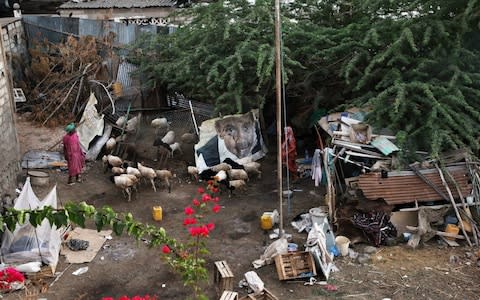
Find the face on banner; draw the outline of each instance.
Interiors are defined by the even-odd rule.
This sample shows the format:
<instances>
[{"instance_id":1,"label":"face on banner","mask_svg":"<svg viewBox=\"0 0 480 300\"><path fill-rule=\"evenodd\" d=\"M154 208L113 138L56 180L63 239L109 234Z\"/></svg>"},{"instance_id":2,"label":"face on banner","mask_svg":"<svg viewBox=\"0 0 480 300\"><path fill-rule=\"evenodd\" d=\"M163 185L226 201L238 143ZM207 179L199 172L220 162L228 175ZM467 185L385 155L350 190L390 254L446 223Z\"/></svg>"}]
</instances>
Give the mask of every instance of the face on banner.
<instances>
[{"instance_id":1,"label":"face on banner","mask_svg":"<svg viewBox=\"0 0 480 300\"><path fill-rule=\"evenodd\" d=\"M195 147L196 161L197 167L201 170L211 167L222 162L227 158L235 160L251 157L254 161L264 156L266 152L261 133L257 115L254 110L245 114L227 116L219 119L208 120L203 123L200 129L200 141Z\"/></svg>"}]
</instances>

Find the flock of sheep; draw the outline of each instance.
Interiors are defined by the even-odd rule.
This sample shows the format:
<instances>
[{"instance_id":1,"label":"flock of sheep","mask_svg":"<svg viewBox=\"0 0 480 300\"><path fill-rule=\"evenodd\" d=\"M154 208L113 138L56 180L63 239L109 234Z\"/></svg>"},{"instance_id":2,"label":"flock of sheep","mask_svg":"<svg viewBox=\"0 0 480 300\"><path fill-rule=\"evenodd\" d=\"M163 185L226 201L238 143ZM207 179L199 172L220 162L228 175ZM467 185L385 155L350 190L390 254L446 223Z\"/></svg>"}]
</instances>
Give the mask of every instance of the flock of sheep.
<instances>
[{"instance_id":1,"label":"flock of sheep","mask_svg":"<svg viewBox=\"0 0 480 300\"><path fill-rule=\"evenodd\" d=\"M125 160L118 156L112 154L118 142L123 140L119 138L110 137L105 146L106 154L102 158L105 173L110 169L111 174L110 179L127 197L130 203L133 190L138 193L138 188L141 180L150 182L155 193L156 191L156 181L159 181L167 186L169 194L171 191L171 179L175 176L170 170L164 169L155 169L145 165L144 163L137 163L136 158L132 161ZM246 183L252 175L261 178L260 163L252 161L249 157L235 161L228 159L221 163L199 173L197 168L193 166L187 166L187 173L197 181L206 180L215 180L222 187L226 188L231 196L234 190L246 188ZM157 161L160 157L173 157L173 154L177 151L181 152L181 144L175 141L175 132L169 129L169 123L166 118L157 118L151 121L151 125L155 130L155 134L158 138L155 139L154 144L157 148ZM127 121L125 117L120 117L116 122L119 127L124 126L126 132L131 132L136 130L142 115L138 115ZM188 133L181 136L181 140L191 144L193 140L196 140L196 136ZM163 130L166 134L161 137L159 133Z\"/></svg>"}]
</instances>

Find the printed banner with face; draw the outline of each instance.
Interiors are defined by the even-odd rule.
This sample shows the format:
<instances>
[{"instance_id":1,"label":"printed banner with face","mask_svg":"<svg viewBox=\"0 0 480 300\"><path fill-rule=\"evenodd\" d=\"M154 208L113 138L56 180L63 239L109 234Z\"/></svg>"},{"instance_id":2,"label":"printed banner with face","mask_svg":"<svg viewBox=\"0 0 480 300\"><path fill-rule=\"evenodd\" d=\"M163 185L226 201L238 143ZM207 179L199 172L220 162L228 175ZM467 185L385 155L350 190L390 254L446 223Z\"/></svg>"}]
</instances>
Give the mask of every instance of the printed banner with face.
<instances>
[{"instance_id":1,"label":"printed banner with face","mask_svg":"<svg viewBox=\"0 0 480 300\"><path fill-rule=\"evenodd\" d=\"M222 162L228 158L240 163L248 161L255 161L265 156L267 150L262 138L258 115L260 110L256 109L244 114L231 115L220 118L212 119L204 121L200 127L200 132L199 141L195 146L195 153L196 165L200 172Z\"/></svg>"}]
</instances>

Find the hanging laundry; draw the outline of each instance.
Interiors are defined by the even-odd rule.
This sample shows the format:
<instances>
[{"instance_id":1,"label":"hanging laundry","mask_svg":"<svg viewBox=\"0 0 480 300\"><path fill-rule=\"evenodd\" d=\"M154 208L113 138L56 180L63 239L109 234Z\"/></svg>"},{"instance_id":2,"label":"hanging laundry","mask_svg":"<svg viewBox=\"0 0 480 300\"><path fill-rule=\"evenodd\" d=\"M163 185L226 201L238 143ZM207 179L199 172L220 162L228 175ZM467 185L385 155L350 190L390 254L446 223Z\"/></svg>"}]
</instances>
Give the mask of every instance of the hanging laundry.
<instances>
[{"instance_id":1,"label":"hanging laundry","mask_svg":"<svg viewBox=\"0 0 480 300\"><path fill-rule=\"evenodd\" d=\"M315 182L315 187L317 187L320 185L322 178L322 164L321 151L320 149L316 149L313 156L312 161L311 169L312 171L312 178Z\"/></svg>"}]
</instances>

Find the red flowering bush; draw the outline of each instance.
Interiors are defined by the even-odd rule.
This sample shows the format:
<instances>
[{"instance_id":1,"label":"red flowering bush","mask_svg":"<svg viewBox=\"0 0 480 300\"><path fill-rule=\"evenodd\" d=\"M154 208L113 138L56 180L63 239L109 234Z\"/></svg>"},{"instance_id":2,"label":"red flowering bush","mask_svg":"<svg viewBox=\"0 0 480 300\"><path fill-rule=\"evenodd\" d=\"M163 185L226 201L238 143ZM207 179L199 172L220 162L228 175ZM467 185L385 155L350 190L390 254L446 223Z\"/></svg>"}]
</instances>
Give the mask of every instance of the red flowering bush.
<instances>
[{"instance_id":1,"label":"red flowering bush","mask_svg":"<svg viewBox=\"0 0 480 300\"><path fill-rule=\"evenodd\" d=\"M209 181L206 189L200 186L197 190L198 195L192 201L189 205L184 208L185 217L183 221L183 225L188 233L188 242L184 244L177 244L177 248L173 249L168 245L164 245L162 249L163 257L175 270L182 274L184 283L193 287L195 295L198 299L207 299L201 292L200 282L208 280L208 274L205 266L206 260L202 257L209 253L206 246L206 239L215 228L215 223L208 218L210 213L217 213L222 209L218 203L220 199L215 195L219 190L215 181Z\"/></svg>"},{"instance_id":2,"label":"red flowering bush","mask_svg":"<svg viewBox=\"0 0 480 300\"><path fill-rule=\"evenodd\" d=\"M0 290L3 291L14 290L18 289L22 287L25 280L25 278L23 274L15 269L10 267L7 268L0 271Z\"/></svg>"}]
</instances>

